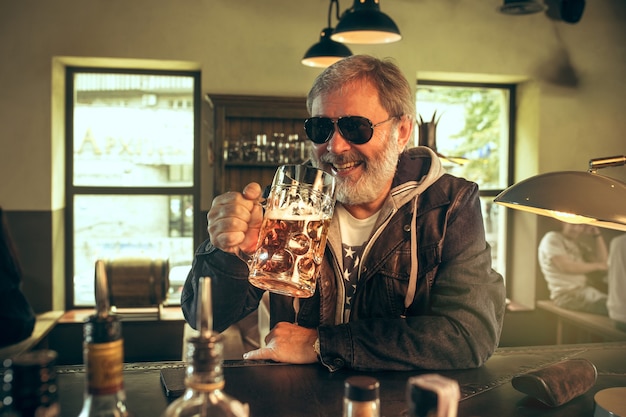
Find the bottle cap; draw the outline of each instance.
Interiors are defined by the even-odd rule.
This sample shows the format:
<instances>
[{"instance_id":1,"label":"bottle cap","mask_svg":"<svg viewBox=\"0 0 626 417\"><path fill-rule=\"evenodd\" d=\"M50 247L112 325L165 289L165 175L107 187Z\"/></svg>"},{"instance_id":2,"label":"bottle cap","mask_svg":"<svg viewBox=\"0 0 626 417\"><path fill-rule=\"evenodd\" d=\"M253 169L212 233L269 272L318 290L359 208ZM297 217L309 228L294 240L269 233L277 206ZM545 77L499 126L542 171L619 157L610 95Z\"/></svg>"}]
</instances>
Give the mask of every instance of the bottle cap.
<instances>
[{"instance_id":1,"label":"bottle cap","mask_svg":"<svg viewBox=\"0 0 626 417\"><path fill-rule=\"evenodd\" d=\"M379 398L379 381L373 377L363 376L353 376L346 379L344 383L344 397L353 401L371 401Z\"/></svg>"}]
</instances>

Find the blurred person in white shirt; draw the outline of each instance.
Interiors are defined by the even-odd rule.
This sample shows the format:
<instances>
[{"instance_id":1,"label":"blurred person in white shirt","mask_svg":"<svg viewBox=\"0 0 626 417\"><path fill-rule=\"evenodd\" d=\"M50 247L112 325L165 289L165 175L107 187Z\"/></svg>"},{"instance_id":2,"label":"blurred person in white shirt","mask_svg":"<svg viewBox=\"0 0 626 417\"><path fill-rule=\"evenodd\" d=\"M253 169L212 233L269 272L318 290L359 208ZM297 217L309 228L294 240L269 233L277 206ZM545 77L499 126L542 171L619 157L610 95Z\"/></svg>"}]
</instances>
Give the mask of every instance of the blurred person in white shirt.
<instances>
[{"instance_id":1,"label":"blurred person in white shirt","mask_svg":"<svg viewBox=\"0 0 626 417\"><path fill-rule=\"evenodd\" d=\"M538 252L539 263L550 292L550 298L558 307L598 314L607 315L607 294L589 284L587 274L598 272L606 272L607 268L608 251L602 235L597 227L579 224L572 224L563 222L560 231L549 231L542 239L539 245ZM585 240L589 240L590 244L586 245Z\"/></svg>"},{"instance_id":2,"label":"blurred person in white shirt","mask_svg":"<svg viewBox=\"0 0 626 417\"><path fill-rule=\"evenodd\" d=\"M615 326L621 330L626 331L626 233L611 240L609 251L608 264L608 299L607 304L609 317L614 321Z\"/></svg>"}]
</instances>

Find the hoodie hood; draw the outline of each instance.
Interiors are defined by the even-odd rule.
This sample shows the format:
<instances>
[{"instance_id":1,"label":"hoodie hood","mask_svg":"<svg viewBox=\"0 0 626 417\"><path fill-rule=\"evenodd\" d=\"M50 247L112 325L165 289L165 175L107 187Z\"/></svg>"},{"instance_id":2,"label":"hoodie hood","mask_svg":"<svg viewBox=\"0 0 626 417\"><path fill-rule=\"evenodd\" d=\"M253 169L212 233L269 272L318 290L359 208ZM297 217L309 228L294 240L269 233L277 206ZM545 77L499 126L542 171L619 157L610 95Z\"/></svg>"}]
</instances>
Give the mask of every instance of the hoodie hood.
<instances>
[{"instance_id":1,"label":"hoodie hood","mask_svg":"<svg viewBox=\"0 0 626 417\"><path fill-rule=\"evenodd\" d=\"M407 150L400 155L398 166L392 185L390 192L390 196L393 200L396 207L402 206L426 189L438 179L446 172L438 156L430 148L423 146L418 146Z\"/></svg>"}]
</instances>

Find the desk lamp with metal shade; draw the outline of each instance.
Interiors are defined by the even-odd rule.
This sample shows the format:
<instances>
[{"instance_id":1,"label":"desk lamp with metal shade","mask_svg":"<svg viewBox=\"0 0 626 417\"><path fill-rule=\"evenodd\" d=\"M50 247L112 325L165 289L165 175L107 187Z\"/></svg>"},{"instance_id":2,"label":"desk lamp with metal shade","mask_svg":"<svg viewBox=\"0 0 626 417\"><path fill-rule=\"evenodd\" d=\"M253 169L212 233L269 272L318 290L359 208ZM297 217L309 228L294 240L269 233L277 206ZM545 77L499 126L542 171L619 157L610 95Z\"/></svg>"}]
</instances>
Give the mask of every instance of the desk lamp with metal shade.
<instances>
[{"instance_id":1,"label":"desk lamp with metal shade","mask_svg":"<svg viewBox=\"0 0 626 417\"><path fill-rule=\"evenodd\" d=\"M598 174L598 169L626 165L626 155L591 159L587 172L570 171L556 172L538 175L522 181L506 189L495 198L495 203L514 209L551 217L568 223L586 224L615 230L626 231L626 183ZM622 415L626 408L622 398L626 397L626 387L615 387L601 390L594 395L594 417L606 417Z\"/></svg>"},{"instance_id":2,"label":"desk lamp with metal shade","mask_svg":"<svg viewBox=\"0 0 626 417\"><path fill-rule=\"evenodd\" d=\"M589 160L589 167L586 172L574 171L553 172L534 176L511 186L503 191L494 199L495 203L514 209L552 217L562 221L571 223L588 224L599 227L617 230L626 231L626 183L597 173L598 169L626 165L626 156L613 156Z\"/></svg>"}]
</instances>

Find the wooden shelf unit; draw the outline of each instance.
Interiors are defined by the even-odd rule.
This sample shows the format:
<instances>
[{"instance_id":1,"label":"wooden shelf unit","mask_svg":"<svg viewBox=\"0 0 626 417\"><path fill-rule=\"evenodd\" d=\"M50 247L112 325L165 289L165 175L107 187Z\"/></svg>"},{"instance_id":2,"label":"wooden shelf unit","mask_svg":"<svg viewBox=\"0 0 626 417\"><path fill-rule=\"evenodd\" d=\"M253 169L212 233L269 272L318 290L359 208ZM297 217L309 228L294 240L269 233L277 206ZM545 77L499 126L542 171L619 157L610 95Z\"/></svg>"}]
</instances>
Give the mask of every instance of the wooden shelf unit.
<instances>
[{"instance_id":1,"label":"wooden shelf unit","mask_svg":"<svg viewBox=\"0 0 626 417\"><path fill-rule=\"evenodd\" d=\"M214 116L216 169L215 180L215 191L216 195L229 191L241 191L245 185L251 182L257 182L264 186L270 184L276 167L282 163L278 161L228 161L225 157L225 143L244 139L251 142L256 142L256 134L264 134L270 142L276 132L287 136L297 134L299 143L306 140L303 124L308 115L306 108L306 99L302 97L250 96L207 94L204 99L213 105Z\"/></svg>"}]
</instances>

